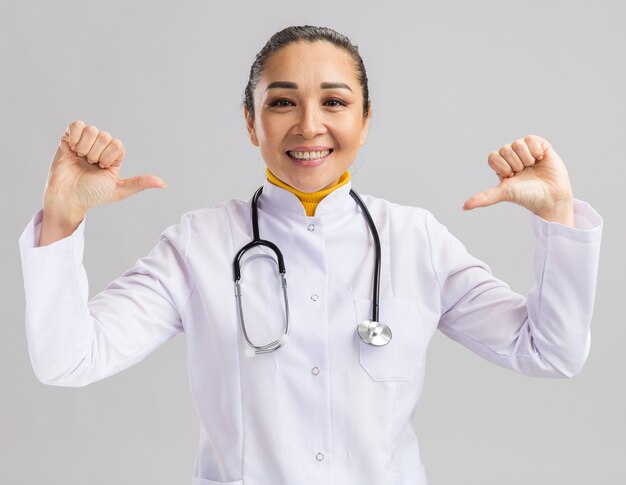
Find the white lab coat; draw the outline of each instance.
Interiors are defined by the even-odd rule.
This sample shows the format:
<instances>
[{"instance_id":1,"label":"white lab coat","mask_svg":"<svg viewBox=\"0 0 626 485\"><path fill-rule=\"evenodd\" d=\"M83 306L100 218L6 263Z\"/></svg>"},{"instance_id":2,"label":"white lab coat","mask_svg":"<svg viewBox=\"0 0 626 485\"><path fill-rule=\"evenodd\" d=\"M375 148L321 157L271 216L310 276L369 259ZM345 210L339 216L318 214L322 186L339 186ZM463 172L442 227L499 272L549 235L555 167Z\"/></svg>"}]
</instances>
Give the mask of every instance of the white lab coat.
<instances>
[{"instance_id":1,"label":"white lab coat","mask_svg":"<svg viewBox=\"0 0 626 485\"><path fill-rule=\"evenodd\" d=\"M569 377L579 372L587 356L603 219L586 203L575 200L575 229L531 215L536 247L533 267L536 283L525 299L492 275L488 266L473 257L427 210L397 205L368 195L363 197L379 230L382 246L380 319L389 325L394 335L388 346L375 348L361 342L355 332L358 321L370 318L374 251L371 235L360 210L349 195L350 182L321 200L314 217L308 217L296 196L266 181L259 205L260 236L280 246L286 262L291 323L289 344L275 352L247 360L234 297L233 260L236 251L251 240L250 201L229 200L215 207L187 212L178 224L167 228L150 254L88 301L88 280L82 263L84 220L73 234L48 246L37 247L42 211L35 215L20 237L26 299L26 330L33 369L43 383L64 386L82 386L114 374L139 361L181 331L185 333L192 393L201 421L201 435L193 484L426 485L417 438L409 422L423 389L426 350L436 328L493 363L530 376ZM267 258L251 257L243 265L244 315L251 338L259 344L274 340L283 331L283 303L276 274Z\"/></svg>"}]
</instances>

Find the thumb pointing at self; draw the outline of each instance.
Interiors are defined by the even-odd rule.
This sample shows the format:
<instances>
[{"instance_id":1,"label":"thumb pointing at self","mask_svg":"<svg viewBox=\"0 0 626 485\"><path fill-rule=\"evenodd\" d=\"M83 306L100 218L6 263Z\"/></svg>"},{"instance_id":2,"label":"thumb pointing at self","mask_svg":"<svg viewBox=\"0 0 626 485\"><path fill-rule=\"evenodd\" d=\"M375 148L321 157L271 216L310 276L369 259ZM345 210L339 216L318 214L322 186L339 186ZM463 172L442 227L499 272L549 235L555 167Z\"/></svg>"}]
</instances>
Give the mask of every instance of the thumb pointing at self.
<instances>
[{"instance_id":1,"label":"thumb pointing at self","mask_svg":"<svg viewBox=\"0 0 626 485\"><path fill-rule=\"evenodd\" d=\"M466 200L463 206L463 210L471 210L475 208L490 206L503 201L507 201L506 192L502 187L502 184L485 191L475 194Z\"/></svg>"},{"instance_id":2,"label":"thumb pointing at self","mask_svg":"<svg viewBox=\"0 0 626 485\"><path fill-rule=\"evenodd\" d=\"M121 179L118 184L118 192L120 199L124 199L146 189L153 188L166 188L167 186L161 178L153 175L141 175L125 179Z\"/></svg>"}]
</instances>

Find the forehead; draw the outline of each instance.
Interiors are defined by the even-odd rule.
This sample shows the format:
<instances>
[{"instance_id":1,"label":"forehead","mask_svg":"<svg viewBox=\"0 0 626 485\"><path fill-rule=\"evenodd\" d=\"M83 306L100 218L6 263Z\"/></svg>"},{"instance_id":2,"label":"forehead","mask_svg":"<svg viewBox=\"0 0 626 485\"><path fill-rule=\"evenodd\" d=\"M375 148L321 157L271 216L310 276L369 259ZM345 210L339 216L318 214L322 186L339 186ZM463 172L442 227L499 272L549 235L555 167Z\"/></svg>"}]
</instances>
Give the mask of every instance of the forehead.
<instances>
[{"instance_id":1,"label":"forehead","mask_svg":"<svg viewBox=\"0 0 626 485\"><path fill-rule=\"evenodd\" d=\"M326 41L299 41L287 45L274 53L267 60L259 80L258 86L264 90L269 83L276 81L290 81L298 83L314 83L318 85L323 82L345 82L357 93L359 86L355 63L350 54L345 50Z\"/></svg>"}]
</instances>

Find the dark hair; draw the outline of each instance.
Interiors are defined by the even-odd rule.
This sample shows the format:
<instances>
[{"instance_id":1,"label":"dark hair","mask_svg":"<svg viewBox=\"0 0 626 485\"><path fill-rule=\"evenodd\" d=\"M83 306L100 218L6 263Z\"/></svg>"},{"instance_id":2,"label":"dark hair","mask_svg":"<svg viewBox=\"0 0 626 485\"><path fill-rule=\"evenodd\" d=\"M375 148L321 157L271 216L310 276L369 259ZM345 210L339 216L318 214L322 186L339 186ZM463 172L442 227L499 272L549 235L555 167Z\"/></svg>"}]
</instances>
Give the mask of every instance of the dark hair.
<instances>
[{"instance_id":1,"label":"dark hair","mask_svg":"<svg viewBox=\"0 0 626 485\"><path fill-rule=\"evenodd\" d=\"M363 104L364 118L368 113L370 105L368 85L366 70L362 59L358 51L358 46L347 37L329 28L306 25L302 26L290 26L274 34L256 56L250 70L249 80L245 90L243 103L247 109L250 117L254 118L254 100L253 93L268 58L274 53L291 43L299 41L327 41L349 53L354 61L357 73L357 77L363 92Z\"/></svg>"}]
</instances>

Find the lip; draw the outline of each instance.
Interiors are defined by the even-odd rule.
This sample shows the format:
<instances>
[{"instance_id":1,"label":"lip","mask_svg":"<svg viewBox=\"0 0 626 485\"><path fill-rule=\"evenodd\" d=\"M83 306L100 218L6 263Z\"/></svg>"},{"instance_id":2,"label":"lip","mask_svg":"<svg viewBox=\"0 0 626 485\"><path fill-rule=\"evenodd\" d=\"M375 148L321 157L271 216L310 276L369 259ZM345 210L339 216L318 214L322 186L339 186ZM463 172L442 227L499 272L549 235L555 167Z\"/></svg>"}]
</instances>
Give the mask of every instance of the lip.
<instances>
[{"instance_id":1,"label":"lip","mask_svg":"<svg viewBox=\"0 0 626 485\"><path fill-rule=\"evenodd\" d=\"M287 151L317 151L332 150L332 147L326 146L299 146L288 149Z\"/></svg>"},{"instance_id":2,"label":"lip","mask_svg":"<svg viewBox=\"0 0 626 485\"><path fill-rule=\"evenodd\" d=\"M286 151L285 154L290 161L298 166L310 168L311 167L316 167L326 162L326 161L334 152L333 148L319 147L297 147L288 151L315 151L332 150L329 154L324 157L319 158L315 159L298 159L291 157ZM305 148L305 150L302 149Z\"/></svg>"}]
</instances>

